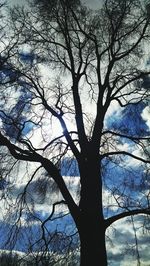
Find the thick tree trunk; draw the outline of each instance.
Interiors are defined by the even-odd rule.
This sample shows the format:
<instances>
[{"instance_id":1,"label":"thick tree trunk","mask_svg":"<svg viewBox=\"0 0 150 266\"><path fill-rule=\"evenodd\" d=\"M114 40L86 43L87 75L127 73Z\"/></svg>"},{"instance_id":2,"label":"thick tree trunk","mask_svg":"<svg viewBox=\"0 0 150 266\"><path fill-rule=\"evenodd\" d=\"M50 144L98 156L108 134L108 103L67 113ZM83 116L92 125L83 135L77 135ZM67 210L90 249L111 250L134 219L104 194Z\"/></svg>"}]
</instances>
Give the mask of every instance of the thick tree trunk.
<instances>
[{"instance_id":1,"label":"thick tree trunk","mask_svg":"<svg viewBox=\"0 0 150 266\"><path fill-rule=\"evenodd\" d=\"M81 189L80 212L80 223L78 228L80 237L81 249L81 266L107 266L107 257L105 243L105 223L103 215L102 196L102 180L100 172L100 164L99 157L94 156L90 156L87 160L80 165L81 183Z\"/></svg>"},{"instance_id":2,"label":"thick tree trunk","mask_svg":"<svg viewBox=\"0 0 150 266\"><path fill-rule=\"evenodd\" d=\"M92 219L92 220L88 217L87 217L81 222L83 222L82 226L80 230L80 241L81 245L80 260L80 265L83 266L107 266L107 256L105 242L105 229L103 223L102 223L96 219Z\"/></svg>"}]
</instances>

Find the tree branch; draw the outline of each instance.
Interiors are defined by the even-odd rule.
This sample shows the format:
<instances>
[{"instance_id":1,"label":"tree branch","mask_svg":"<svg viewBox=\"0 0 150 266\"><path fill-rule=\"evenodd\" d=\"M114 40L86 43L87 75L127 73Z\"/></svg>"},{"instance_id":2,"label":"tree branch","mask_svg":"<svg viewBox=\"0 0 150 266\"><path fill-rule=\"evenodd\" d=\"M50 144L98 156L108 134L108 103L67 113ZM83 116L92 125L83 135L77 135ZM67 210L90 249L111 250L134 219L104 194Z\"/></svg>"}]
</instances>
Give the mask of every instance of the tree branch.
<instances>
[{"instance_id":1,"label":"tree branch","mask_svg":"<svg viewBox=\"0 0 150 266\"><path fill-rule=\"evenodd\" d=\"M40 158L41 156L34 151L25 150L19 147L14 144L12 144L5 136L4 137L0 131L0 146L6 146L10 152L13 157L18 160L22 160L36 162L40 162Z\"/></svg>"},{"instance_id":2,"label":"tree branch","mask_svg":"<svg viewBox=\"0 0 150 266\"><path fill-rule=\"evenodd\" d=\"M141 78L145 76L145 77L149 75L150 73L150 71L147 71L143 72L145 71L140 71L140 73L136 75L131 78L130 78L121 86L111 95L111 99L114 100L112 99L118 100L117 96L116 95L124 88L128 85L129 85L133 82L140 79ZM112 89L114 89L114 86L116 85L114 85ZM124 78L126 77L121 77Z\"/></svg>"},{"instance_id":3,"label":"tree branch","mask_svg":"<svg viewBox=\"0 0 150 266\"><path fill-rule=\"evenodd\" d=\"M137 141L140 140L138 141L143 140L150 140L150 137L139 137L141 136L137 137L139 136L134 137L129 135L126 135L111 131L112 130L106 130L108 131L103 131L102 135L109 134L114 135L120 137L129 139L133 141Z\"/></svg>"},{"instance_id":4,"label":"tree branch","mask_svg":"<svg viewBox=\"0 0 150 266\"><path fill-rule=\"evenodd\" d=\"M63 197L64 198L69 209L76 223L77 224L78 224L79 214L79 209L77 205L75 203L72 197L67 188L65 183L56 166L50 161L46 158L43 157L34 151L32 153L27 150L23 150L22 148L18 147L10 142L9 140L0 133L0 145L2 146L6 146L10 152L13 157L18 160L22 160L26 161L37 162L41 163L41 164L45 169L48 173L50 177L52 177L57 184Z\"/></svg>"},{"instance_id":5,"label":"tree branch","mask_svg":"<svg viewBox=\"0 0 150 266\"><path fill-rule=\"evenodd\" d=\"M150 208L146 208L144 209L140 209L130 210L127 212L121 213L109 218L105 220L106 224L106 227L108 227L113 223L119 220L120 219L121 219L131 216L141 214L150 215Z\"/></svg>"},{"instance_id":6,"label":"tree branch","mask_svg":"<svg viewBox=\"0 0 150 266\"><path fill-rule=\"evenodd\" d=\"M147 160L135 155L125 151L115 151L113 152L109 152L105 154L102 154L101 156L102 160L103 158L115 155L122 155L129 156L135 159L145 163L150 163L150 160Z\"/></svg>"}]
</instances>

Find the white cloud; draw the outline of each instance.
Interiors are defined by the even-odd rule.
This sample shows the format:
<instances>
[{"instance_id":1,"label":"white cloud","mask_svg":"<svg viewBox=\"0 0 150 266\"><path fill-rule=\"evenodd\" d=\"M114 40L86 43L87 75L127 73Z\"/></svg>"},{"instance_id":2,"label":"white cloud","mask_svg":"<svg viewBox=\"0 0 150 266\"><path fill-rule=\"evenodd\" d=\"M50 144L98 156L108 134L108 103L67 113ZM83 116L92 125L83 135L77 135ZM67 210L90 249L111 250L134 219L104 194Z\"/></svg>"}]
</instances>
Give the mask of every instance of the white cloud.
<instances>
[{"instance_id":1,"label":"white cloud","mask_svg":"<svg viewBox=\"0 0 150 266\"><path fill-rule=\"evenodd\" d=\"M100 8L102 4L102 0L91 0L93 1L89 0L82 0L83 3L91 8L96 9Z\"/></svg>"},{"instance_id":2,"label":"white cloud","mask_svg":"<svg viewBox=\"0 0 150 266\"><path fill-rule=\"evenodd\" d=\"M127 218L119 220L117 222L113 224L113 227L109 228L107 231L107 236L111 238L113 242L109 241L107 243L107 249L109 254L110 264L107 265L116 266L126 266L128 265L137 266L136 253L136 245L134 232L133 228L133 224L130 218L126 219ZM138 241L138 248L141 259L141 265L145 265L143 266L149 265L149 255L148 248L149 238L147 235L143 235L143 226L142 226L144 221L141 216L136 216L138 217L132 219L134 219L134 225L137 229L136 233Z\"/></svg>"},{"instance_id":3,"label":"white cloud","mask_svg":"<svg viewBox=\"0 0 150 266\"><path fill-rule=\"evenodd\" d=\"M10 6L17 5L24 5L28 2L24 0L9 0L7 1Z\"/></svg>"},{"instance_id":4,"label":"white cloud","mask_svg":"<svg viewBox=\"0 0 150 266\"><path fill-rule=\"evenodd\" d=\"M82 0L82 2L86 5L87 5L92 8L94 9L99 8L100 8L101 4L102 1L100 0L91 0L93 1L89 0ZM27 4L27 1L23 0L8 0L8 2L11 6L16 5L23 5Z\"/></svg>"},{"instance_id":5,"label":"white cloud","mask_svg":"<svg viewBox=\"0 0 150 266\"><path fill-rule=\"evenodd\" d=\"M146 106L148 107L145 107L141 115L144 120L145 120L147 125L149 128L150 131L150 106Z\"/></svg>"}]
</instances>

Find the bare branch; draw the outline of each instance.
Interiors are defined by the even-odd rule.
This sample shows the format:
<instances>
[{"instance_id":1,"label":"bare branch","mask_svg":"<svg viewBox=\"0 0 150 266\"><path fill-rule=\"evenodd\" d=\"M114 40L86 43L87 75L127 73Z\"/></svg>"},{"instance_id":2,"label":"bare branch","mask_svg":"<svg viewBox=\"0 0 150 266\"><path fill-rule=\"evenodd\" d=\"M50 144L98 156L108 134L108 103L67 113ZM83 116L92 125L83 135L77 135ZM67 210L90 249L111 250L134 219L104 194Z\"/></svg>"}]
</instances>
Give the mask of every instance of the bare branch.
<instances>
[{"instance_id":1,"label":"bare branch","mask_svg":"<svg viewBox=\"0 0 150 266\"><path fill-rule=\"evenodd\" d=\"M109 134L120 137L129 139L133 141L148 140L150 140L150 137L144 137L138 136L134 136L118 133L120 132L116 132L109 130L105 130L107 131L103 131L102 135Z\"/></svg>"},{"instance_id":2,"label":"bare branch","mask_svg":"<svg viewBox=\"0 0 150 266\"><path fill-rule=\"evenodd\" d=\"M147 163L149 164L150 162L150 160L145 159L141 157L135 155L131 153L124 151L113 151L115 152L110 152L103 154L100 156L101 158L102 159L106 157L112 156L115 155L119 155L128 156L133 158L142 162Z\"/></svg>"},{"instance_id":3,"label":"bare branch","mask_svg":"<svg viewBox=\"0 0 150 266\"><path fill-rule=\"evenodd\" d=\"M140 209L130 210L127 212L125 212L115 215L114 216L109 218L105 220L106 224L106 227L108 227L113 223L119 220L120 219L122 219L130 216L143 214L148 215L150 215L150 209L148 208L144 209Z\"/></svg>"}]
</instances>

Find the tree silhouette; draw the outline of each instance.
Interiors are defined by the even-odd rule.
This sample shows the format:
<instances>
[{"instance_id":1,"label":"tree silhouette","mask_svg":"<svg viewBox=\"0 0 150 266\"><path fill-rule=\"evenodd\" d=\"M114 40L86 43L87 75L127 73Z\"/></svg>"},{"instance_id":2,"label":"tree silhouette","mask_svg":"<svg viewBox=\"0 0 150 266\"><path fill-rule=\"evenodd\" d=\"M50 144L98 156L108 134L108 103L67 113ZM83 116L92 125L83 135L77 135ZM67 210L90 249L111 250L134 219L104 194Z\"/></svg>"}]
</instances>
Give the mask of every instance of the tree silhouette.
<instances>
[{"instance_id":1,"label":"tree silhouette","mask_svg":"<svg viewBox=\"0 0 150 266\"><path fill-rule=\"evenodd\" d=\"M42 168L46 173L46 178L53 181L45 184L51 187L54 180L64 200L53 203L53 211L41 225L44 239L45 225L55 212L55 207L60 204L66 204L77 228L80 240L81 252L81 265L107 265L107 259L105 239L106 229L115 222L126 217L143 214L150 215L148 189L149 139L149 129L142 115L143 111L148 108L149 94L149 76L150 72L146 63L146 46L149 40L149 24L150 20L148 5L136 0L105 0L101 9L97 11L93 11L82 5L80 1L58 0L56 1L34 1L31 11L19 8L11 11L11 18L12 30L15 34L17 44L13 48L13 55L11 59L11 73L15 73L15 81L9 78L7 86L2 83L1 96L13 99L11 107L4 101L1 111L1 121L0 145L6 147L6 155L14 157L16 163L22 161L34 163L35 168L29 177L26 185L17 202L25 202L28 196L27 194L28 188L37 175L41 175ZM74 198L62 173L62 166L66 162L72 162L77 169L75 173L79 173L80 187L79 201ZM115 212L104 198L104 192L107 190L114 203ZM57 123L59 123L62 132L55 132ZM31 52L31 60L29 55L26 51L27 45ZM140 198L139 192L142 191L144 198ZM46 187L42 186L44 192ZM106 215L107 208L108 218Z\"/></svg>"}]
</instances>

